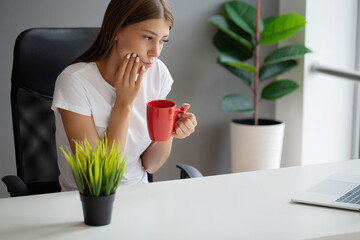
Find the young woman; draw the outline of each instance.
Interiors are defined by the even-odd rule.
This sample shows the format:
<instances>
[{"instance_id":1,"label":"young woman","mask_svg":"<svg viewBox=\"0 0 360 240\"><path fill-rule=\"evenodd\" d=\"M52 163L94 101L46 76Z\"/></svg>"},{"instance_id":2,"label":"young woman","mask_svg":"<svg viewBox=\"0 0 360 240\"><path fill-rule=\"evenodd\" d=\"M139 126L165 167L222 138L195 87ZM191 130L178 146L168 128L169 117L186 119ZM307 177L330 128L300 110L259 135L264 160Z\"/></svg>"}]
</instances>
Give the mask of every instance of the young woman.
<instances>
[{"instance_id":1,"label":"young woman","mask_svg":"<svg viewBox=\"0 0 360 240\"><path fill-rule=\"evenodd\" d=\"M170 155L173 138L183 139L193 133L197 124L195 116L191 113L184 112L174 126L176 131L168 142L151 142L147 132L146 117L146 102L156 99L164 99L170 91L173 80L166 66L158 59L164 45L168 40L170 30L173 25L174 19L168 4L166 0L111 0L106 10L101 28L92 46L83 54L72 62L57 78L52 106L55 115L56 125L56 138L58 161L60 172L59 181L63 191L77 189L67 162L59 148L61 146L70 146L73 151L75 147L73 139L83 141L85 137L93 145L106 134L111 144L114 140L127 155L127 161L122 184L134 184L147 182L147 176L146 172L153 173L161 167ZM187 110L191 105L183 104L180 108Z\"/></svg>"}]
</instances>

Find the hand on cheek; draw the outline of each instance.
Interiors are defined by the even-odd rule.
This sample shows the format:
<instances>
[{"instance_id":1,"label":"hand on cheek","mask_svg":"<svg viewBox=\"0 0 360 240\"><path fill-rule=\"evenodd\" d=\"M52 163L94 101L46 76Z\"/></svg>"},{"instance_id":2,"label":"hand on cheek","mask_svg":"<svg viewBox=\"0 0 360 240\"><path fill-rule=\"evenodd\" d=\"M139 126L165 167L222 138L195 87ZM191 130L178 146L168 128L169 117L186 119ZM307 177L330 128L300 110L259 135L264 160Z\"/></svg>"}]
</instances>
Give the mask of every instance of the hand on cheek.
<instances>
[{"instance_id":1,"label":"hand on cheek","mask_svg":"<svg viewBox=\"0 0 360 240\"><path fill-rule=\"evenodd\" d=\"M131 105L137 95L140 88L143 76L146 72L146 68L140 65L140 58L135 54L127 54L122 61L119 68L118 73L117 79L115 83L116 94L117 96L117 101L120 101L122 104Z\"/></svg>"}]
</instances>

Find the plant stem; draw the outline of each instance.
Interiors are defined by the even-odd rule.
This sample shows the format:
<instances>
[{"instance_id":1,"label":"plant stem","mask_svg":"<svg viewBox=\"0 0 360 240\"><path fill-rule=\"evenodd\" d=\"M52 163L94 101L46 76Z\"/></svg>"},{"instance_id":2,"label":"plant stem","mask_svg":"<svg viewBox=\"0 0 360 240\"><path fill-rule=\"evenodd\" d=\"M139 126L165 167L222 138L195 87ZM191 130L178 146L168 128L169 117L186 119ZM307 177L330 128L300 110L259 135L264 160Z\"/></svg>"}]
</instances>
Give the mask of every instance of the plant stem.
<instances>
[{"instance_id":1,"label":"plant stem","mask_svg":"<svg viewBox=\"0 0 360 240\"><path fill-rule=\"evenodd\" d=\"M259 78L259 69L260 71L259 62L259 52L260 48L259 43L259 32L260 12L260 0L257 0L256 13L256 20L255 39L255 44L254 61L256 72L255 70L254 77L254 101L253 99L254 105L254 125L258 125L258 98Z\"/></svg>"}]
</instances>

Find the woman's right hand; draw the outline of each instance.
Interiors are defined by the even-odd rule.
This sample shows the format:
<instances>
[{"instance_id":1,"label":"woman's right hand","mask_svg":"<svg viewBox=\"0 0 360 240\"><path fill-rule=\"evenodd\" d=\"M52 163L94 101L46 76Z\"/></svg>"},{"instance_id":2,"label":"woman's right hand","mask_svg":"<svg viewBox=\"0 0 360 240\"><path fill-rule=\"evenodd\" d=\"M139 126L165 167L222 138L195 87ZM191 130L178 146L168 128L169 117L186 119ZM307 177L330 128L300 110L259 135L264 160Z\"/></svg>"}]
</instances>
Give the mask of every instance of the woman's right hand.
<instances>
[{"instance_id":1,"label":"woman's right hand","mask_svg":"<svg viewBox=\"0 0 360 240\"><path fill-rule=\"evenodd\" d=\"M134 53L132 54L127 54L122 61L119 68L118 73L117 79L115 83L116 95L117 96L116 101L117 104L128 106L132 106L133 102L139 91L141 86L142 79L147 70L145 66L140 66L140 58Z\"/></svg>"}]
</instances>

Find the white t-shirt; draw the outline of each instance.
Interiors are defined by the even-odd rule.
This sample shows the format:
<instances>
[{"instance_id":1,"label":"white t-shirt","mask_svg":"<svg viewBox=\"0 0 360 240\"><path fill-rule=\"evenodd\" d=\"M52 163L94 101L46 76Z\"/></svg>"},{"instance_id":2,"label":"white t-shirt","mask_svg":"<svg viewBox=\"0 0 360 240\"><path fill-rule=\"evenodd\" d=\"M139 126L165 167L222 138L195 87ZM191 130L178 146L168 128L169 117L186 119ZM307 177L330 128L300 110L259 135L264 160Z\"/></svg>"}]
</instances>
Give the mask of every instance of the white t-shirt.
<instances>
[{"instance_id":1,"label":"white t-shirt","mask_svg":"<svg viewBox=\"0 0 360 240\"><path fill-rule=\"evenodd\" d=\"M63 191L76 190L76 185L73 178L71 170L59 146L70 146L62 121L58 108L64 109L84 115L93 117L96 128L100 138L104 137L115 101L116 95L115 88L103 79L99 71L95 62L86 63L82 62L68 66L58 77L56 81L52 105L51 107L54 112L55 118L56 131L55 135L56 141L58 164L60 172L59 181ZM121 184L135 184L148 182L146 172L142 165L140 156L151 143L147 130L146 115L146 102L157 99L164 99L170 91L173 80L167 68L158 58L144 76L141 87L133 105L124 153L127 154L126 166Z\"/></svg>"}]
</instances>

